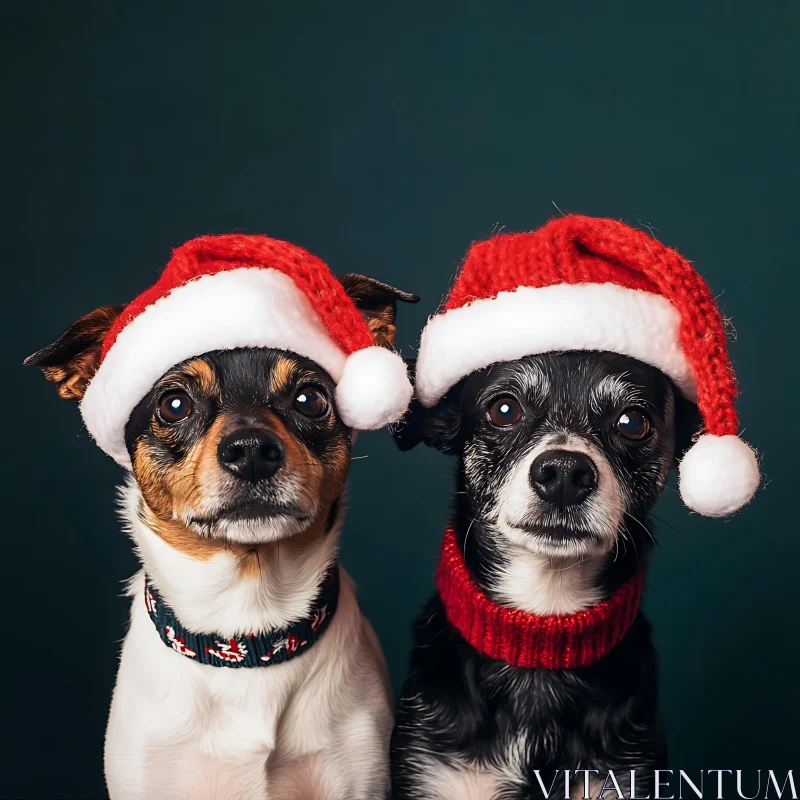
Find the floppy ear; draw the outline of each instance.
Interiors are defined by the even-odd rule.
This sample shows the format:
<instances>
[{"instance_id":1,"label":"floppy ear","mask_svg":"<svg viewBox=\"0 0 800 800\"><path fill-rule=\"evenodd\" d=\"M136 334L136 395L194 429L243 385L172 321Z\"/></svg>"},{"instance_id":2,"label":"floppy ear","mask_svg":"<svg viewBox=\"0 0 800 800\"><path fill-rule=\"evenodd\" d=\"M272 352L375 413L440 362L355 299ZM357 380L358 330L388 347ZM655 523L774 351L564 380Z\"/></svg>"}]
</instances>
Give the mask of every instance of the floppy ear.
<instances>
[{"instance_id":1,"label":"floppy ear","mask_svg":"<svg viewBox=\"0 0 800 800\"><path fill-rule=\"evenodd\" d=\"M461 384L457 384L434 408L424 408L417 399L413 399L406 414L392 429L393 438L399 449L404 452L411 449L421 442L442 452L450 454L458 454L463 447L461 399ZM415 360L407 360L409 372L413 377Z\"/></svg>"},{"instance_id":2,"label":"floppy ear","mask_svg":"<svg viewBox=\"0 0 800 800\"><path fill-rule=\"evenodd\" d=\"M703 426L702 419L696 404L686 398L677 388L673 387L675 400L674 412L675 416L675 461L680 461L686 451L692 446Z\"/></svg>"},{"instance_id":3,"label":"floppy ear","mask_svg":"<svg viewBox=\"0 0 800 800\"><path fill-rule=\"evenodd\" d=\"M396 332L395 321L398 300L409 303L417 303L420 297L402 291L377 280L357 274L346 274L336 277L367 323L376 345L387 347L393 347Z\"/></svg>"},{"instance_id":4,"label":"floppy ear","mask_svg":"<svg viewBox=\"0 0 800 800\"><path fill-rule=\"evenodd\" d=\"M26 358L23 363L27 366L39 366L47 379L55 384L59 396L65 399L81 399L99 364L102 342L116 319L125 306L104 306L93 311L76 322L55 342Z\"/></svg>"}]
</instances>

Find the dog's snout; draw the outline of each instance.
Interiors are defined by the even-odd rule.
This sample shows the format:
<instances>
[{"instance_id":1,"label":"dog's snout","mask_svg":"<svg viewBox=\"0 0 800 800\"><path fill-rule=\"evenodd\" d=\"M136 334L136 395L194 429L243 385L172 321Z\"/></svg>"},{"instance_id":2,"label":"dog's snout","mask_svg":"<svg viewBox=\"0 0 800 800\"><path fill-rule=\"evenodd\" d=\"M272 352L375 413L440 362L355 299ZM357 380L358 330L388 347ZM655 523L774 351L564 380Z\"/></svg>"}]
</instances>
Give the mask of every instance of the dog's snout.
<instances>
[{"instance_id":1,"label":"dog's snout","mask_svg":"<svg viewBox=\"0 0 800 800\"><path fill-rule=\"evenodd\" d=\"M251 482L255 482L269 478L280 468L284 460L283 446L278 438L268 430L257 428L238 429L220 440L217 453L221 467L238 478Z\"/></svg>"},{"instance_id":2,"label":"dog's snout","mask_svg":"<svg viewBox=\"0 0 800 800\"><path fill-rule=\"evenodd\" d=\"M550 450L542 453L533 461L530 471L530 480L534 490L541 499L561 508L584 501L597 486L597 470L593 461L585 453L563 450Z\"/></svg>"}]
</instances>

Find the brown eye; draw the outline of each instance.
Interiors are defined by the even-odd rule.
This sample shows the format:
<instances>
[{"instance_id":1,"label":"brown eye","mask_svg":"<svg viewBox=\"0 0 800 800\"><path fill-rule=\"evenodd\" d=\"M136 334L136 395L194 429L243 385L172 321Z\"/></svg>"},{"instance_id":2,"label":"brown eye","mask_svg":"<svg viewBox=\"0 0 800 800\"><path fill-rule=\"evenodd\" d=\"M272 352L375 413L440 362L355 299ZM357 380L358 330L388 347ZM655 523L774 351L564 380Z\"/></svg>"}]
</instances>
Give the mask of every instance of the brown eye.
<instances>
[{"instance_id":1,"label":"brown eye","mask_svg":"<svg viewBox=\"0 0 800 800\"><path fill-rule=\"evenodd\" d=\"M193 402L186 393L179 391L173 391L166 394L160 399L158 407L158 413L161 420L167 424L172 424L180 422L186 419L191 413L193 409Z\"/></svg>"},{"instance_id":2,"label":"brown eye","mask_svg":"<svg viewBox=\"0 0 800 800\"><path fill-rule=\"evenodd\" d=\"M307 385L299 389L294 399L293 406L296 410L305 416L311 418L318 418L324 415L328 409L328 401L324 393L319 389L313 386Z\"/></svg>"},{"instance_id":3,"label":"brown eye","mask_svg":"<svg viewBox=\"0 0 800 800\"><path fill-rule=\"evenodd\" d=\"M631 408L622 412L616 423L616 430L625 437L632 440L643 440L651 433L651 424L648 418L644 413L637 409Z\"/></svg>"},{"instance_id":4,"label":"brown eye","mask_svg":"<svg viewBox=\"0 0 800 800\"><path fill-rule=\"evenodd\" d=\"M518 401L512 397L508 396L501 396L492 401L488 413L490 421L495 425L501 427L507 427L513 425L519 421L522 416L522 409Z\"/></svg>"}]
</instances>

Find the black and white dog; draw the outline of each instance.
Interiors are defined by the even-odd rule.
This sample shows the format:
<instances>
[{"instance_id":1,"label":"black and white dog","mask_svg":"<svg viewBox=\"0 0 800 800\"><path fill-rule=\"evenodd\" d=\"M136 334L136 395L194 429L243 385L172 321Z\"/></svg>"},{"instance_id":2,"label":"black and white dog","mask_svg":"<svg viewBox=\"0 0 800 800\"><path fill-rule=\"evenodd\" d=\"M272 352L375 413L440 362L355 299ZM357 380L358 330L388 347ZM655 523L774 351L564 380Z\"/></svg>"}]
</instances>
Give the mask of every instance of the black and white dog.
<instances>
[{"instance_id":1,"label":"black and white dog","mask_svg":"<svg viewBox=\"0 0 800 800\"><path fill-rule=\"evenodd\" d=\"M553 796L564 796L564 769L614 770L620 780L634 769L644 771L636 793L648 796L647 775L665 764L666 752L657 705L656 659L648 622L637 608L642 574L653 539L648 514L664 488L669 473L699 427L697 410L661 371L629 357L607 352L567 352L530 356L480 369L457 383L433 409L415 404L394 437L402 450L422 442L459 458L453 523L437 575L438 590L417 621L409 675L400 697L391 751L394 800L543 798L558 779ZM535 648L514 646L515 626L545 626ZM584 780L573 775L572 796L584 797Z\"/></svg>"}]
</instances>

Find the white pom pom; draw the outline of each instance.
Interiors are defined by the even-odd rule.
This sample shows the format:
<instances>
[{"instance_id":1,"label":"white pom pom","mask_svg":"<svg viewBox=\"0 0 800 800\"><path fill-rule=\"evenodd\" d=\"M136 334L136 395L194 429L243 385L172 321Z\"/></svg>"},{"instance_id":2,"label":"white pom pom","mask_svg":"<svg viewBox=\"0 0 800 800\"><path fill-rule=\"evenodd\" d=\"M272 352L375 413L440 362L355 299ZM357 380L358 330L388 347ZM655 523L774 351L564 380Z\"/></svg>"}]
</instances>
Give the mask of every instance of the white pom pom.
<instances>
[{"instance_id":1,"label":"white pom pom","mask_svg":"<svg viewBox=\"0 0 800 800\"><path fill-rule=\"evenodd\" d=\"M337 409L345 424L357 430L379 429L400 419L406 411L412 396L412 389L405 364L400 356L387 348L374 346L356 351L348 357L336 390Z\"/></svg>"},{"instance_id":2,"label":"white pom pom","mask_svg":"<svg viewBox=\"0 0 800 800\"><path fill-rule=\"evenodd\" d=\"M683 458L679 467L679 486L682 499L688 507L700 514L711 517L724 517L737 511L752 499L760 482L760 474L755 452L744 442L735 435L716 436L708 434L700 437Z\"/></svg>"}]
</instances>

